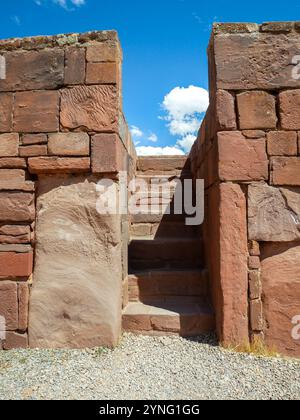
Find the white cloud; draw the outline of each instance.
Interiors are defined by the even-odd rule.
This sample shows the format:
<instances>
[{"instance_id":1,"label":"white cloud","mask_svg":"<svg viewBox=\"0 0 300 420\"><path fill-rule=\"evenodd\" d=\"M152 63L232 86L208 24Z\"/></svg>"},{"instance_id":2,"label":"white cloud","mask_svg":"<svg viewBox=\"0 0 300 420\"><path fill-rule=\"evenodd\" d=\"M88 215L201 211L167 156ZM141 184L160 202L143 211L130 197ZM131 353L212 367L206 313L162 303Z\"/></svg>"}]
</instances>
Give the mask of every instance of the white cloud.
<instances>
[{"instance_id":1,"label":"white cloud","mask_svg":"<svg viewBox=\"0 0 300 420\"><path fill-rule=\"evenodd\" d=\"M133 138L135 139L143 137L143 133L142 130L138 127L134 125L133 124L130 128L130 131Z\"/></svg>"},{"instance_id":2,"label":"white cloud","mask_svg":"<svg viewBox=\"0 0 300 420\"><path fill-rule=\"evenodd\" d=\"M197 137L196 136L192 134L188 134L180 140L178 140L177 144L187 153L189 153Z\"/></svg>"},{"instance_id":3,"label":"white cloud","mask_svg":"<svg viewBox=\"0 0 300 420\"><path fill-rule=\"evenodd\" d=\"M148 137L148 140L151 142L156 143L158 141L158 137L155 133L151 133Z\"/></svg>"},{"instance_id":4,"label":"white cloud","mask_svg":"<svg viewBox=\"0 0 300 420\"><path fill-rule=\"evenodd\" d=\"M169 147L170 146L164 147L143 146L141 146L136 148L136 149L138 156L160 156L164 155L165 156L180 155L182 156L186 154L179 147L175 146Z\"/></svg>"},{"instance_id":5,"label":"white cloud","mask_svg":"<svg viewBox=\"0 0 300 420\"><path fill-rule=\"evenodd\" d=\"M79 7L84 5L86 4L86 0L50 0L54 3L58 5L66 10L70 11L75 10L71 7L74 6ZM37 5L42 7L45 2L45 0L34 0Z\"/></svg>"},{"instance_id":6,"label":"white cloud","mask_svg":"<svg viewBox=\"0 0 300 420\"><path fill-rule=\"evenodd\" d=\"M209 96L208 91L202 88L191 85L187 88L179 87L174 88L169 94L165 96L162 107L166 112L166 116L161 118L166 121L171 135L181 137L177 142L176 147L180 147L187 153L189 152L196 138L196 134L202 122L202 114L205 113L209 105Z\"/></svg>"}]
</instances>

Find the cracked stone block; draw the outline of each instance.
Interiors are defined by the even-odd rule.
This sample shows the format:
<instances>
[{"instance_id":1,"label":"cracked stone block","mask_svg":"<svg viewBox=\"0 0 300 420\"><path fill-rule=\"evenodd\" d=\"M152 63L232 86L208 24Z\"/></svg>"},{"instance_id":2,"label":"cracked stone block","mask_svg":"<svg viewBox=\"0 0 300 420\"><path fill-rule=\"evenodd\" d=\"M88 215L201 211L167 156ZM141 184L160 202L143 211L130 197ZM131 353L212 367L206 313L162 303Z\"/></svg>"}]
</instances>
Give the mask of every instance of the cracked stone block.
<instances>
[{"instance_id":1,"label":"cracked stone block","mask_svg":"<svg viewBox=\"0 0 300 420\"><path fill-rule=\"evenodd\" d=\"M296 188L292 189L271 187L265 184L254 184L249 186L248 195L248 219L249 239L252 240L267 242L287 242L300 239L300 188Z\"/></svg>"}]
</instances>

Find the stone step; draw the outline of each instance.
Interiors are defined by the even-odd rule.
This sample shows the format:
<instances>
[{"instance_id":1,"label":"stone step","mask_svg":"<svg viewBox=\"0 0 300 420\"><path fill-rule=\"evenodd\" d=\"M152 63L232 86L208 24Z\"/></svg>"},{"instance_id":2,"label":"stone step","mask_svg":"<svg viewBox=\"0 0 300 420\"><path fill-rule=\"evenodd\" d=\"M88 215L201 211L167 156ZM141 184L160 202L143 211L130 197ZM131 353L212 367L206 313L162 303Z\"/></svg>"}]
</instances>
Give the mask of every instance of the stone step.
<instances>
[{"instance_id":1,"label":"stone step","mask_svg":"<svg viewBox=\"0 0 300 420\"><path fill-rule=\"evenodd\" d=\"M192 298L194 302L198 302L200 297L207 297L209 292L208 283L208 274L207 270L184 270L156 271L152 270L150 271L143 271L132 274L130 274L128 279L129 287L129 300L132 302L140 301L145 303L159 299L165 298L177 300L180 299L190 300Z\"/></svg>"},{"instance_id":2,"label":"stone step","mask_svg":"<svg viewBox=\"0 0 300 420\"><path fill-rule=\"evenodd\" d=\"M202 267L203 260L202 259L203 251L202 244L202 240L197 238L159 238L151 240L131 240L129 247L129 262L131 270L141 270L165 268L165 269L194 268Z\"/></svg>"},{"instance_id":3,"label":"stone step","mask_svg":"<svg viewBox=\"0 0 300 420\"><path fill-rule=\"evenodd\" d=\"M165 157L140 157L137 162L137 171L145 173L153 173L157 174L159 172L168 172L176 170L190 170L190 162L187 156L180 157L176 156L167 156Z\"/></svg>"},{"instance_id":4,"label":"stone step","mask_svg":"<svg viewBox=\"0 0 300 420\"><path fill-rule=\"evenodd\" d=\"M158 238L178 237L179 233L181 238L193 238L199 235L199 226L188 226L183 222L174 222L164 223L135 223L130 226L131 237L134 239L138 239L143 237Z\"/></svg>"},{"instance_id":5,"label":"stone step","mask_svg":"<svg viewBox=\"0 0 300 420\"><path fill-rule=\"evenodd\" d=\"M123 329L128 332L149 335L179 335L185 337L190 337L195 336L215 330L215 322L213 312L210 306L205 303L193 304L195 303L166 302L156 303L155 306L138 303L130 303L125 309L123 313Z\"/></svg>"}]
</instances>

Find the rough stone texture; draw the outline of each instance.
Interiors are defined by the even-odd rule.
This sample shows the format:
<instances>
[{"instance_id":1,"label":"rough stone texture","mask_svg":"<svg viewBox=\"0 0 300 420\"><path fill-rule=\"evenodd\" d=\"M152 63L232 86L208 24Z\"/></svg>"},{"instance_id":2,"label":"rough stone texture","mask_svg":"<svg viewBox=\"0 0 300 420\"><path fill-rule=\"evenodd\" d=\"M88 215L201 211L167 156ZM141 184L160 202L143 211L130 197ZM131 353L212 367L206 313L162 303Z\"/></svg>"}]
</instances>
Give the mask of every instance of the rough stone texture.
<instances>
[{"instance_id":1,"label":"rough stone texture","mask_svg":"<svg viewBox=\"0 0 300 420\"><path fill-rule=\"evenodd\" d=\"M119 63L111 63L105 62L107 63L88 63L87 65L86 84L114 84L119 83L120 74L119 73Z\"/></svg>"},{"instance_id":2,"label":"rough stone texture","mask_svg":"<svg viewBox=\"0 0 300 420\"><path fill-rule=\"evenodd\" d=\"M107 173L114 173L119 172L126 169L126 162L124 162L124 158L126 158L125 150L123 145L120 139L117 135L113 134L101 134L93 136L92 141L92 152L91 156L92 168L92 172L96 174Z\"/></svg>"},{"instance_id":3,"label":"rough stone texture","mask_svg":"<svg viewBox=\"0 0 300 420\"><path fill-rule=\"evenodd\" d=\"M259 28L259 25L254 23L214 23L213 26L213 33L216 34L220 34L224 33L226 34L231 33L229 34L240 33L247 33L258 32Z\"/></svg>"},{"instance_id":4,"label":"rough stone texture","mask_svg":"<svg viewBox=\"0 0 300 420\"><path fill-rule=\"evenodd\" d=\"M248 269L247 265L248 261L247 231L246 216L246 199L240 185L230 183L220 184L220 273L221 289L220 291L222 298L221 302L223 311L221 341L226 345L238 345L242 343L247 343L248 339ZM231 219L231 223L227 222Z\"/></svg>"},{"instance_id":5,"label":"rough stone texture","mask_svg":"<svg viewBox=\"0 0 300 420\"><path fill-rule=\"evenodd\" d=\"M277 157L271 159L271 180L272 184L277 185L300 186L300 157Z\"/></svg>"},{"instance_id":6,"label":"rough stone texture","mask_svg":"<svg viewBox=\"0 0 300 420\"><path fill-rule=\"evenodd\" d=\"M0 316L5 318L6 331L17 330L18 328L18 306L17 287L16 283L10 282L0 282ZM1 252L0 254L0 260L1 258ZM1 267L0 270L1 273Z\"/></svg>"},{"instance_id":7,"label":"rough stone texture","mask_svg":"<svg viewBox=\"0 0 300 420\"><path fill-rule=\"evenodd\" d=\"M28 226L6 225L1 226L0 224L0 244L20 244L29 243L30 241L30 227Z\"/></svg>"},{"instance_id":8,"label":"rough stone texture","mask_svg":"<svg viewBox=\"0 0 300 420\"><path fill-rule=\"evenodd\" d=\"M28 326L28 320L29 298L29 287L27 283L19 283L18 288L18 301L19 307L18 318L18 330L21 331L25 332L27 330Z\"/></svg>"},{"instance_id":9,"label":"rough stone texture","mask_svg":"<svg viewBox=\"0 0 300 420\"><path fill-rule=\"evenodd\" d=\"M85 80L86 63L85 59L86 53L84 48L68 47L65 52L65 74L64 81L66 85L70 85L83 84Z\"/></svg>"},{"instance_id":10,"label":"rough stone texture","mask_svg":"<svg viewBox=\"0 0 300 420\"><path fill-rule=\"evenodd\" d=\"M21 182L25 181L25 171L21 169L0 169L0 178L1 182L9 182L11 181L16 182L21 181Z\"/></svg>"},{"instance_id":11,"label":"rough stone texture","mask_svg":"<svg viewBox=\"0 0 300 420\"><path fill-rule=\"evenodd\" d=\"M249 237L250 240L269 242L288 242L300 239L300 189L295 190L281 189L269 186L266 184L251 184L248 189L248 215Z\"/></svg>"},{"instance_id":12,"label":"rough stone texture","mask_svg":"<svg viewBox=\"0 0 300 420\"><path fill-rule=\"evenodd\" d=\"M300 55L299 35L295 33L287 34L271 34L265 33L243 34L225 34L215 35L213 43L215 55L216 71L216 84L218 89L232 90L261 89L280 89L290 87L300 87L300 81L290 76L293 68L292 62L295 55Z\"/></svg>"},{"instance_id":13,"label":"rough stone texture","mask_svg":"<svg viewBox=\"0 0 300 420\"><path fill-rule=\"evenodd\" d=\"M46 144L48 140L47 135L45 134L26 134L22 136L22 140L21 141L22 145L26 146L27 145L33 145Z\"/></svg>"},{"instance_id":14,"label":"rough stone texture","mask_svg":"<svg viewBox=\"0 0 300 420\"><path fill-rule=\"evenodd\" d=\"M250 317L251 327L252 331L257 331L255 332L262 331L264 328L263 313L263 308L262 301L258 299L250 302Z\"/></svg>"},{"instance_id":15,"label":"rough stone texture","mask_svg":"<svg viewBox=\"0 0 300 420\"><path fill-rule=\"evenodd\" d=\"M31 157L44 156L48 154L48 150L47 145L34 145L30 146L21 146L19 149L19 155L22 157Z\"/></svg>"},{"instance_id":16,"label":"rough stone texture","mask_svg":"<svg viewBox=\"0 0 300 420\"><path fill-rule=\"evenodd\" d=\"M32 274L33 264L33 252L27 253L1 252L0 252L0 277L12 278L19 277L27 277Z\"/></svg>"},{"instance_id":17,"label":"rough stone texture","mask_svg":"<svg viewBox=\"0 0 300 420\"><path fill-rule=\"evenodd\" d=\"M242 133L246 138L253 139L260 139L266 137L266 135L265 131L259 130L243 130Z\"/></svg>"},{"instance_id":18,"label":"rough stone texture","mask_svg":"<svg viewBox=\"0 0 300 420\"><path fill-rule=\"evenodd\" d=\"M248 263L248 267L251 271L252 270L260 269L260 260L259 256L249 256Z\"/></svg>"},{"instance_id":19,"label":"rough stone texture","mask_svg":"<svg viewBox=\"0 0 300 420\"><path fill-rule=\"evenodd\" d=\"M55 134L49 134L48 149L50 155L65 156L89 156L90 152L90 142L88 134L84 133L59 133Z\"/></svg>"},{"instance_id":20,"label":"rough stone texture","mask_svg":"<svg viewBox=\"0 0 300 420\"><path fill-rule=\"evenodd\" d=\"M267 149L269 155L278 156L290 156L297 155L298 149L298 139L297 132L274 131L267 134Z\"/></svg>"},{"instance_id":21,"label":"rough stone texture","mask_svg":"<svg viewBox=\"0 0 300 420\"><path fill-rule=\"evenodd\" d=\"M281 125L283 129L290 130L295 130L300 129L300 90L291 90L289 91L285 91L280 93L279 97L280 111Z\"/></svg>"},{"instance_id":22,"label":"rough stone texture","mask_svg":"<svg viewBox=\"0 0 300 420\"><path fill-rule=\"evenodd\" d=\"M14 116L13 130L18 132L31 133L57 132L59 128L58 108L59 102L59 96L57 91L37 91L35 92L20 92L16 93L15 101Z\"/></svg>"},{"instance_id":23,"label":"rough stone texture","mask_svg":"<svg viewBox=\"0 0 300 420\"><path fill-rule=\"evenodd\" d=\"M28 165L30 173L35 174L47 174L70 173L86 173L90 172L90 158L69 158L47 157L37 157L35 158L30 158L28 161Z\"/></svg>"},{"instance_id":24,"label":"rough stone texture","mask_svg":"<svg viewBox=\"0 0 300 420\"><path fill-rule=\"evenodd\" d=\"M9 134L1 134L0 137L0 157L11 157L18 156L19 139L19 135L15 133L11 133Z\"/></svg>"},{"instance_id":25,"label":"rough stone texture","mask_svg":"<svg viewBox=\"0 0 300 420\"><path fill-rule=\"evenodd\" d=\"M259 299L261 296L262 290L262 286L260 277L260 273L258 270L254 270L249 272L249 289L250 299L252 300Z\"/></svg>"},{"instance_id":26,"label":"rough stone texture","mask_svg":"<svg viewBox=\"0 0 300 420\"><path fill-rule=\"evenodd\" d=\"M16 332L8 332L6 335L6 339L3 344L4 351L5 350L10 350L22 348L28 348L28 338L27 334L20 334Z\"/></svg>"},{"instance_id":27,"label":"rough stone texture","mask_svg":"<svg viewBox=\"0 0 300 420\"><path fill-rule=\"evenodd\" d=\"M244 137L240 132L220 132L218 135L219 159L219 175L221 180L228 181L251 181L268 179L268 160L266 152L266 144L265 139L249 140Z\"/></svg>"},{"instance_id":28,"label":"rough stone texture","mask_svg":"<svg viewBox=\"0 0 300 420\"><path fill-rule=\"evenodd\" d=\"M0 158L0 168L3 169L27 169L26 160L22 158Z\"/></svg>"},{"instance_id":29,"label":"rough stone texture","mask_svg":"<svg viewBox=\"0 0 300 420\"><path fill-rule=\"evenodd\" d=\"M292 324L292 319L299 314L300 290L300 274L299 267L300 245L295 243L281 244L277 243L271 244L262 244L262 278L264 301L264 315L266 319L267 325L265 332L266 341L269 346L284 354L294 357L300 357L300 340L294 340L292 337L292 329L296 326Z\"/></svg>"},{"instance_id":30,"label":"rough stone texture","mask_svg":"<svg viewBox=\"0 0 300 420\"><path fill-rule=\"evenodd\" d=\"M100 62L117 62L120 57L118 48L116 43L106 42L104 43L90 44L87 48L87 61L95 63Z\"/></svg>"},{"instance_id":31,"label":"rough stone texture","mask_svg":"<svg viewBox=\"0 0 300 420\"><path fill-rule=\"evenodd\" d=\"M239 120L240 129L244 130L261 129L269 129L276 128L277 123L276 110L275 97L272 95L265 92L256 91L254 92L245 92L237 95L237 100Z\"/></svg>"},{"instance_id":32,"label":"rough stone texture","mask_svg":"<svg viewBox=\"0 0 300 420\"><path fill-rule=\"evenodd\" d=\"M0 222L32 222L35 218L34 195L29 193L15 192L0 192Z\"/></svg>"},{"instance_id":33,"label":"rough stone texture","mask_svg":"<svg viewBox=\"0 0 300 420\"><path fill-rule=\"evenodd\" d=\"M0 81L0 91L16 91L50 89L55 89L63 85L64 73L64 51L60 49L49 49L42 51L34 51L28 52L22 51L5 53L4 56L6 60L6 79Z\"/></svg>"},{"instance_id":34,"label":"rough stone texture","mask_svg":"<svg viewBox=\"0 0 300 420\"><path fill-rule=\"evenodd\" d=\"M60 115L62 127L66 129L79 129L82 131L113 131L118 129L118 103L116 87L108 85L106 86L85 86L75 87L71 89L66 89L62 91L61 100L61 113Z\"/></svg>"},{"instance_id":35,"label":"rough stone texture","mask_svg":"<svg viewBox=\"0 0 300 420\"><path fill-rule=\"evenodd\" d=\"M29 335L30 347L53 348L80 348L116 345L120 336L121 321L122 270L121 261L121 224L118 216L99 215L96 210L97 193L95 183L84 179L72 178L68 180L42 178L37 207L37 234L36 263L30 308Z\"/></svg>"},{"instance_id":36,"label":"rough stone texture","mask_svg":"<svg viewBox=\"0 0 300 420\"><path fill-rule=\"evenodd\" d=\"M228 92L224 90L218 90L217 92L216 105L216 109L218 129L221 131L230 130L236 130L237 126L235 110L235 100L233 96Z\"/></svg>"},{"instance_id":37,"label":"rough stone texture","mask_svg":"<svg viewBox=\"0 0 300 420\"><path fill-rule=\"evenodd\" d=\"M0 93L0 116L1 114L0 123L0 132L10 132L12 129L12 123L13 101L13 95L10 93Z\"/></svg>"}]
</instances>

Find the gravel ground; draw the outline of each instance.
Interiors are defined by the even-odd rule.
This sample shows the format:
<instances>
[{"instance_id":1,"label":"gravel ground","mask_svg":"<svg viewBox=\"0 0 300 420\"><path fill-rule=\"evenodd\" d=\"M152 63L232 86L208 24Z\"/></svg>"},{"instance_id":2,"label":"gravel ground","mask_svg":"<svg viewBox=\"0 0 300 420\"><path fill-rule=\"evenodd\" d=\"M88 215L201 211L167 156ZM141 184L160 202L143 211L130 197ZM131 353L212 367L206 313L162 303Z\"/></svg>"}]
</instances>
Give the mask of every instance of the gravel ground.
<instances>
[{"instance_id":1,"label":"gravel ground","mask_svg":"<svg viewBox=\"0 0 300 420\"><path fill-rule=\"evenodd\" d=\"M132 400L147 399L170 400L235 399L300 399L300 362L293 360L261 358L225 351L216 346L213 337L204 337L192 341L174 337L151 337L135 336L126 334L118 348L113 351L100 349L81 351L22 350L7 352L0 352L0 399L64 399L79 400L83 399L106 400L128 399Z\"/></svg>"}]
</instances>

